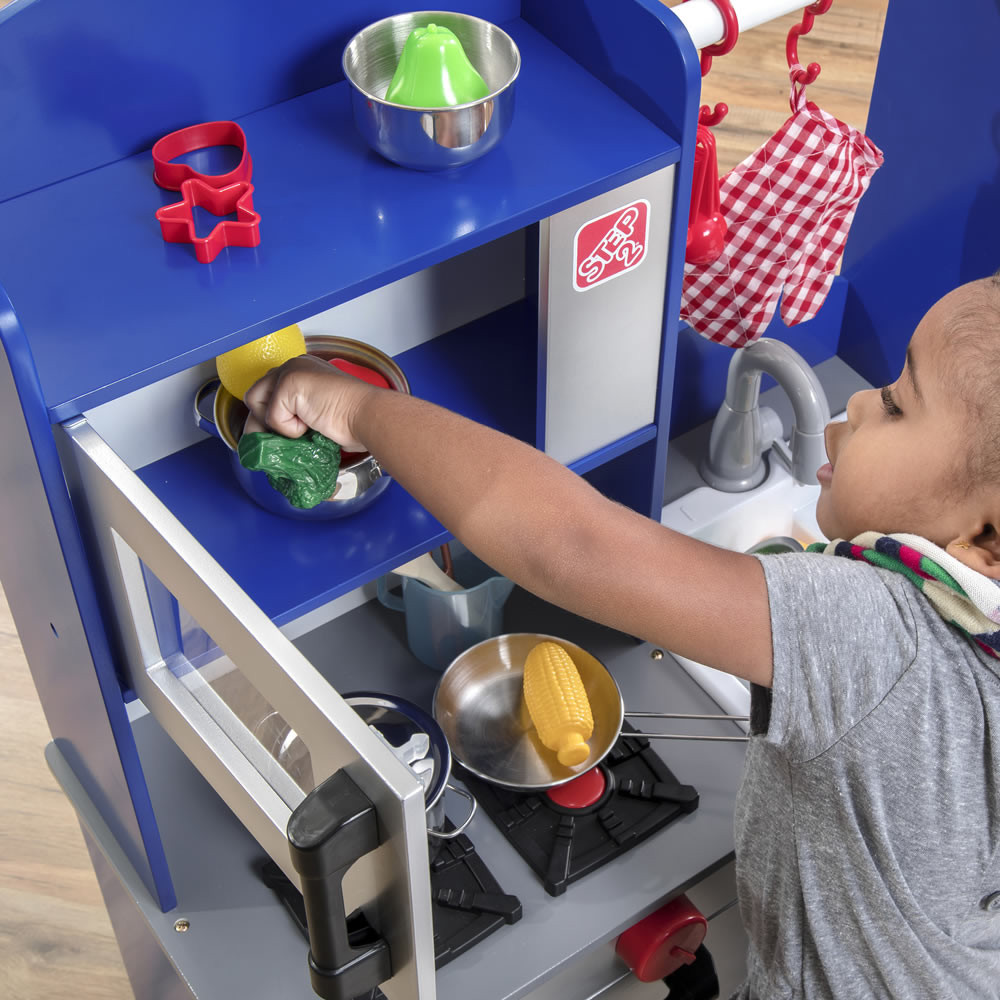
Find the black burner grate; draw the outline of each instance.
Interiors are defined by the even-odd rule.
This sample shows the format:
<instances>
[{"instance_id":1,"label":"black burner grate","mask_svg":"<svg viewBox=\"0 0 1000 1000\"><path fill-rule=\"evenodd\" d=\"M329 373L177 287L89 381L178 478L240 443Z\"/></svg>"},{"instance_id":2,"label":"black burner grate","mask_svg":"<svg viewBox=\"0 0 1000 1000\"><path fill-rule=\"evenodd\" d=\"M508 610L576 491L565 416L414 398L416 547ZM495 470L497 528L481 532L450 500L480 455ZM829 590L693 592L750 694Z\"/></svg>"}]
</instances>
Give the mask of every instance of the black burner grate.
<instances>
[{"instance_id":1,"label":"black burner grate","mask_svg":"<svg viewBox=\"0 0 1000 1000\"><path fill-rule=\"evenodd\" d=\"M444 841L430 865L435 958L436 967L440 968L506 924L513 924L523 916L518 897L505 893L475 850L473 843L463 833L454 838ZM261 875L265 884L275 891L308 942L308 928L301 894L271 859L261 865ZM349 937L357 946L375 934L363 915L358 911L348 917ZM372 995L373 1000L384 1000L383 994L377 989ZM446 830L454 829L450 821L446 821Z\"/></svg>"},{"instance_id":2,"label":"black burner grate","mask_svg":"<svg viewBox=\"0 0 1000 1000\"><path fill-rule=\"evenodd\" d=\"M477 853L472 843L463 833L455 838L444 842L431 866L431 883L433 908L435 964L439 968L506 924L513 924L522 917L521 904L517 897L505 893Z\"/></svg>"},{"instance_id":3,"label":"black burner grate","mask_svg":"<svg viewBox=\"0 0 1000 1000\"><path fill-rule=\"evenodd\" d=\"M680 784L643 736L629 735L635 732L626 722L621 736L600 766L606 781L605 791L596 802L581 809L570 809L554 804L544 791L526 793L494 785L461 770L459 776L504 835L538 876L551 896L563 894L567 886L612 860L679 817L696 810L699 796L693 786Z\"/></svg>"}]
</instances>

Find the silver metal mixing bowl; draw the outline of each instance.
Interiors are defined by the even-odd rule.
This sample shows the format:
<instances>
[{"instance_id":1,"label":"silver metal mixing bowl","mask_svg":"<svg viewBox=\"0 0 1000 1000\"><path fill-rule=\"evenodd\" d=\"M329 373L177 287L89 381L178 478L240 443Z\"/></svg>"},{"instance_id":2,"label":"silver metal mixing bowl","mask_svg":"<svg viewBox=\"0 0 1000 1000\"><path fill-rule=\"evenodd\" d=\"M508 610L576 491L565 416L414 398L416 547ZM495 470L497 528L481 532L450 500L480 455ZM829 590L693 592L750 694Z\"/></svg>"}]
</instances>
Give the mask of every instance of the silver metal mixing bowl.
<instances>
[{"instance_id":1,"label":"silver metal mixing bowl","mask_svg":"<svg viewBox=\"0 0 1000 1000\"><path fill-rule=\"evenodd\" d=\"M541 790L569 782L596 765L609 753L621 730L625 710L617 683L602 663L580 647L564 639L536 633L513 633L485 640L460 654L442 674L435 692L433 714L447 738L453 757L472 773L495 784L521 790ZM547 640L557 642L570 654L584 683L594 719L588 760L572 768L559 763L555 753L541 744L523 702L523 664L532 647Z\"/></svg>"},{"instance_id":2,"label":"silver metal mixing bowl","mask_svg":"<svg viewBox=\"0 0 1000 1000\"><path fill-rule=\"evenodd\" d=\"M354 36L343 51L343 70L351 88L353 112L358 128L370 147L394 163L419 170L435 170L459 166L473 161L492 149L506 132L513 118L515 81L520 71L520 52L511 38L493 23L469 15L444 11L424 11L394 15L369 25ZM384 98L410 32L432 23L451 29L459 39L469 59L491 90L487 96L473 103L441 108L414 108L385 102Z\"/></svg>"}]
</instances>

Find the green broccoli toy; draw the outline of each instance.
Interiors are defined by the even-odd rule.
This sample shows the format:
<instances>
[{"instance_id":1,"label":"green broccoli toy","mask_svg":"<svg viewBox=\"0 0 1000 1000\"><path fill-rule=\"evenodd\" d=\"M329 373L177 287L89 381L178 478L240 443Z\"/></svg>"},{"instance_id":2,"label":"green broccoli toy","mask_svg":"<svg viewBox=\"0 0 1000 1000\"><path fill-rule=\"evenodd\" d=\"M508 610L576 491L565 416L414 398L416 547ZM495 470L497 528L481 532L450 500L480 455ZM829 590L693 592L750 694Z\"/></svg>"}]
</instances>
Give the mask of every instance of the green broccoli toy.
<instances>
[{"instance_id":1,"label":"green broccoli toy","mask_svg":"<svg viewBox=\"0 0 1000 1000\"><path fill-rule=\"evenodd\" d=\"M340 446L315 430L309 429L302 437L295 439L268 432L253 432L242 435L238 445L238 454L241 464L250 471L266 471L271 486L284 495L293 506L302 509L310 509L332 496L337 482L341 456Z\"/></svg>"}]
</instances>

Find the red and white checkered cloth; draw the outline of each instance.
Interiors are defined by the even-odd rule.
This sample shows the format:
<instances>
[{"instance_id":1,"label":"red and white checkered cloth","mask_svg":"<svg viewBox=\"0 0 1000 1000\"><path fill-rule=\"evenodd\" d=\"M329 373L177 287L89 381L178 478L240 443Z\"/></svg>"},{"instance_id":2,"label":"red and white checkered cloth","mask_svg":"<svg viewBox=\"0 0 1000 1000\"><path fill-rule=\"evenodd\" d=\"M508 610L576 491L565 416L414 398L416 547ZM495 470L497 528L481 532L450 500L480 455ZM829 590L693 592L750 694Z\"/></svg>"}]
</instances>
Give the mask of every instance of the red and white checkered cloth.
<instances>
[{"instance_id":1,"label":"red and white checkered cloth","mask_svg":"<svg viewBox=\"0 0 1000 1000\"><path fill-rule=\"evenodd\" d=\"M805 100L805 88L792 85L792 115L769 141L720 180L721 210L729 229L725 249L718 261L708 265L686 265L680 317L706 338L736 348L757 340L771 322L780 298L782 319L789 327L814 316L825 300L843 252L857 204L883 159L882 152L863 134Z\"/></svg>"}]
</instances>

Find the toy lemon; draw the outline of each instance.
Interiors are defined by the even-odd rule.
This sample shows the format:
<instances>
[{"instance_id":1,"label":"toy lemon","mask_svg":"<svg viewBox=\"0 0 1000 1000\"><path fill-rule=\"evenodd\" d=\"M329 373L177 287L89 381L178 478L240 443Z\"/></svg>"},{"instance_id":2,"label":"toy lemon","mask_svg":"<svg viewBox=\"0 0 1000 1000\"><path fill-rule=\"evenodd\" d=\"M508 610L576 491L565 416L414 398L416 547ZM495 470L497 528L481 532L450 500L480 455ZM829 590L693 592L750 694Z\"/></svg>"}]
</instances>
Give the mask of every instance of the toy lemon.
<instances>
[{"instance_id":1,"label":"toy lemon","mask_svg":"<svg viewBox=\"0 0 1000 1000\"><path fill-rule=\"evenodd\" d=\"M221 355L216 358L218 376L224 387L238 400L242 400L247 390L269 371L289 359L307 353L304 337L298 325L293 324Z\"/></svg>"}]
</instances>

